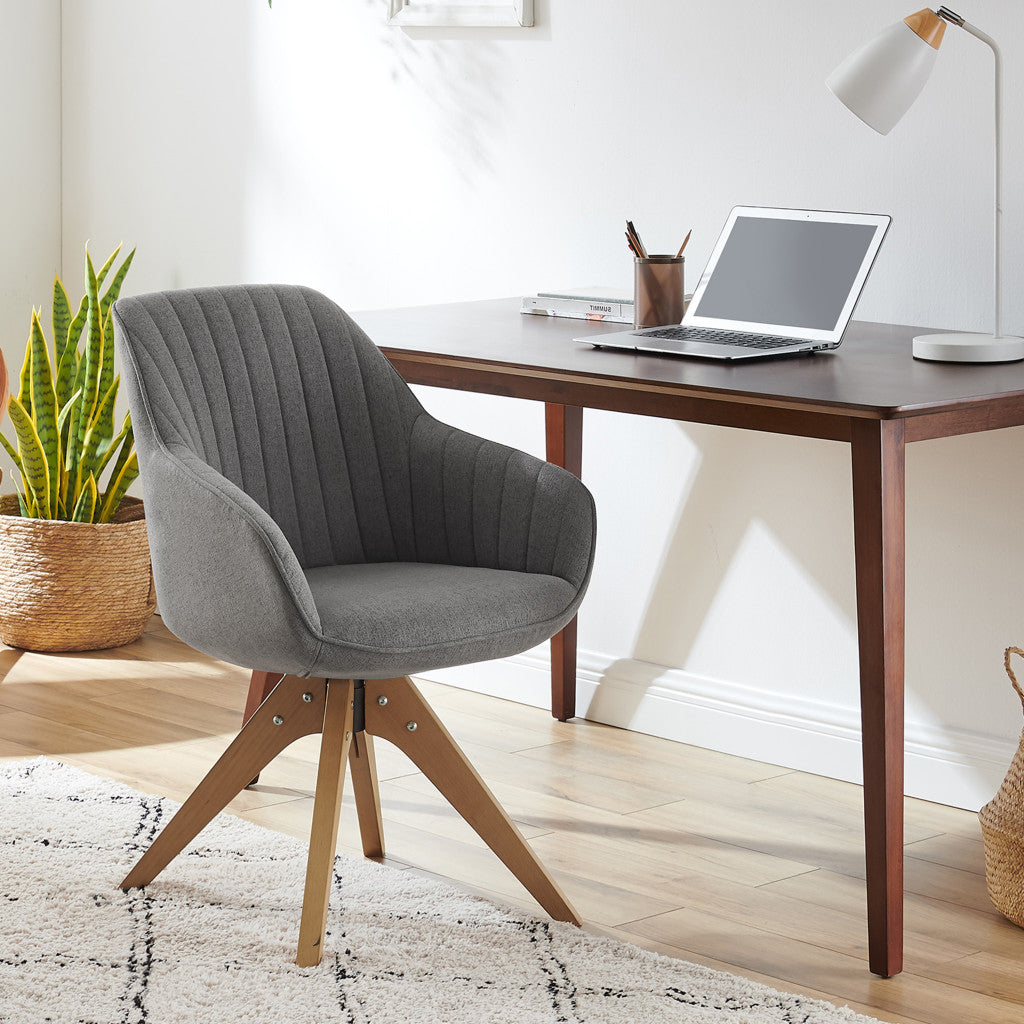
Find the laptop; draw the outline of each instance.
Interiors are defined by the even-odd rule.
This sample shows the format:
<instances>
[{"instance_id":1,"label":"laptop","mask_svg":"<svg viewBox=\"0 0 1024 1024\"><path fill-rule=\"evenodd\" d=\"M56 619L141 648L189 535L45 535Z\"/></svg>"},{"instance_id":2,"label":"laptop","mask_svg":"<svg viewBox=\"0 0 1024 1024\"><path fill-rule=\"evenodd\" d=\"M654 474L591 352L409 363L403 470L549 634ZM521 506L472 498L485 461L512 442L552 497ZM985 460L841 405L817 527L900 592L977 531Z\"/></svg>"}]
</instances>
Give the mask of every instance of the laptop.
<instances>
[{"instance_id":1,"label":"laptop","mask_svg":"<svg viewBox=\"0 0 1024 1024\"><path fill-rule=\"evenodd\" d=\"M747 207L734 207L709 259L680 324L579 337L573 340L590 345L722 360L752 359L838 348L892 218L884 215Z\"/></svg>"}]
</instances>

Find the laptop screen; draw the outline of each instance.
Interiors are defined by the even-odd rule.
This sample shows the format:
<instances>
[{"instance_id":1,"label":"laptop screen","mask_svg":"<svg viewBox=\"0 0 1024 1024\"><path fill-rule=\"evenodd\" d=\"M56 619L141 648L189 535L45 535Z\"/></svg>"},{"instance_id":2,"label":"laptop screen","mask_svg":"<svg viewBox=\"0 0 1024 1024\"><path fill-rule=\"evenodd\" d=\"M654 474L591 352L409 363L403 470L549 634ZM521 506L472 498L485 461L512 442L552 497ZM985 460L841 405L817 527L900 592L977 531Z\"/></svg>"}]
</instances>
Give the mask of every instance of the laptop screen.
<instances>
[{"instance_id":1,"label":"laptop screen","mask_svg":"<svg viewBox=\"0 0 1024 1024\"><path fill-rule=\"evenodd\" d=\"M810 211L760 210L753 208L738 208L733 211L698 286L685 321L788 333L801 337L818 338L844 330L889 219L863 215L824 214Z\"/></svg>"}]
</instances>

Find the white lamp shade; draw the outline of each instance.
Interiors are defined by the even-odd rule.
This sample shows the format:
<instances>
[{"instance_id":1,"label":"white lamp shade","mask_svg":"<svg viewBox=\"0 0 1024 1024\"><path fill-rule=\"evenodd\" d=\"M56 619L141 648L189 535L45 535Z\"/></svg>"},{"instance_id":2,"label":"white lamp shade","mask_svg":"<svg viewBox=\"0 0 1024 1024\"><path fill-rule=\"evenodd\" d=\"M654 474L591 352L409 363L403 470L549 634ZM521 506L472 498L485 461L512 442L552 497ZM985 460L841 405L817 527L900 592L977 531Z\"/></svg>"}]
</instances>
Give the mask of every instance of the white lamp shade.
<instances>
[{"instance_id":1,"label":"white lamp shade","mask_svg":"<svg viewBox=\"0 0 1024 1024\"><path fill-rule=\"evenodd\" d=\"M839 65L826 81L828 87L855 115L880 134L886 135L904 115L920 93L934 66L937 50L923 39L904 22L899 21L854 52Z\"/></svg>"}]
</instances>

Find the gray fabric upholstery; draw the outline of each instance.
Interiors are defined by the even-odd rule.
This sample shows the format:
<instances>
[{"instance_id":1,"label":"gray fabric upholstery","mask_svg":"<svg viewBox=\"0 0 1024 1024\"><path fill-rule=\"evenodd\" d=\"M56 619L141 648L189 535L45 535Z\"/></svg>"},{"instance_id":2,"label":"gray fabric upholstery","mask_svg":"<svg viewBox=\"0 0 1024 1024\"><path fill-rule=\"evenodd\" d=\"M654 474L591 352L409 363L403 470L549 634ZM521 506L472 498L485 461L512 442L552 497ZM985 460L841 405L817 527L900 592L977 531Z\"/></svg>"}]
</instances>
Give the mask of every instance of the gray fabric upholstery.
<instances>
[{"instance_id":1,"label":"gray fabric upholstery","mask_svg":"<svg viewBox=\"0 0 1024 1024\"><path fill-rule=\"evenodd\" d=\"M360 677L402 675L410 657L442 659L445 664L464 664L493 658L497 643L510 654L533 645L557 629L565 608L574 602L576 589L563 579L544 574L440 564L436 563L367 563L315 568L305 573L320 617L326 644L346 647L352 663L357 648L365 652Z\"/></svg>"},{"instance_id":2,"label":"gray fabric upholstery","mask_svg":"<svg viewBox=\"0 0 1024 1024\"><path fill-rule=\"evenodd\" d=\"M544 641L571 619L584 594L592 566L595 520L592 496L572 474L519 452L443 424L430 417L384 357L343 310L314 290L288 286L234 287L158 293L121 299L114 306L116 334L136 437L159 607L170 629L195 648L248 668L335 677L378 678L510 655Z\"/></svg>"}]
</instances>

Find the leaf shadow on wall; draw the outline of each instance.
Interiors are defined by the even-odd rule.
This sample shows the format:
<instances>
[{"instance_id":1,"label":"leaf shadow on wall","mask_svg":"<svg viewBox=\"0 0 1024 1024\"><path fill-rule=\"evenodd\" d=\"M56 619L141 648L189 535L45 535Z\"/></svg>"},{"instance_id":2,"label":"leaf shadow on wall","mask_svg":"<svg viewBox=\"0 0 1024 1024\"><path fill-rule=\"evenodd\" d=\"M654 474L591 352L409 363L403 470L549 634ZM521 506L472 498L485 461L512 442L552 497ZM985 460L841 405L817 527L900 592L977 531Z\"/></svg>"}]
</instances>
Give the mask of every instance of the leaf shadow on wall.
<instances>
[{"instance_id":1,"label":"leaf shadow on wall","mask_svg":"<svg viewBox=\"0 0 1024 1024\"><path fill-rule=\"evenodd\" d=\"M455 27L405 28L387 24L382 14L381 42L391 55L390 78L397 88L411 87L410 100L431 117L429 126L449 164L467 186L498 170L494 142L509 115L508 92L514 80L508 48L501 43L527 44L550 38L544 29L462 28Z\"/></svg>"}]
</instances>

